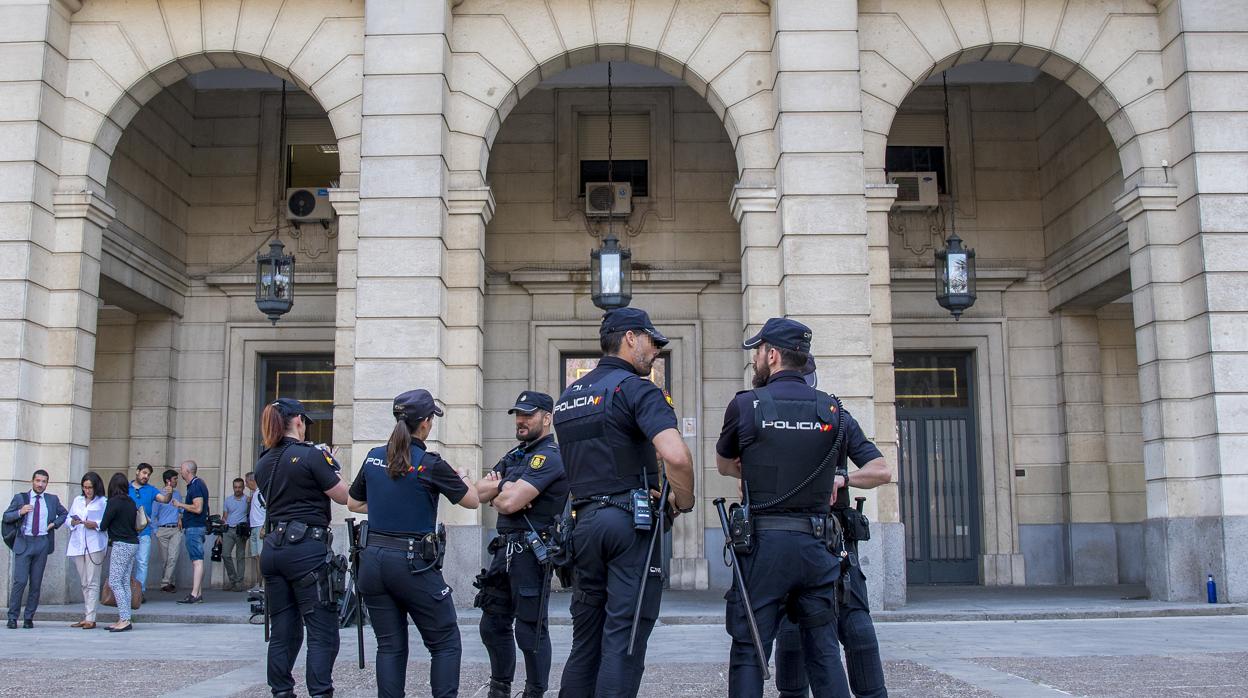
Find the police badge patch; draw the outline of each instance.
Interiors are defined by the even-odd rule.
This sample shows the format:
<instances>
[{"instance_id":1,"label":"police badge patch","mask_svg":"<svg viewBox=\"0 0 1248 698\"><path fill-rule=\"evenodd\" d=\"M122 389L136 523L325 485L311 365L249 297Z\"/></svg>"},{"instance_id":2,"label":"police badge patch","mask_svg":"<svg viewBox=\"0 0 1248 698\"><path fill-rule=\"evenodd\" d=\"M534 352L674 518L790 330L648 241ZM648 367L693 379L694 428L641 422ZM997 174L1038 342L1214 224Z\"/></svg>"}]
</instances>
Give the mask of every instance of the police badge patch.
<instances>
[{"instance_id":1,"label":"police badge patch","mask_svg":"<svg viewBox=\"0 0 1248 698\"><path fill-rule=\"evenodd\" d=\"M674 402L672 397L668 391L664 390L663 394L666 401L669 406L674 408Z\"/></svg>"},{"instance_id":2,"label":"police badge patch","mask_svg":"<svg viewBox=\"0 0 1248 698\"><path fill-rule=\"evenodd\" d=\"M543 466L547 456L538 454L531 457L529 463L529 467L534 470L538 470Z\"/></svg>"}]
</instances>

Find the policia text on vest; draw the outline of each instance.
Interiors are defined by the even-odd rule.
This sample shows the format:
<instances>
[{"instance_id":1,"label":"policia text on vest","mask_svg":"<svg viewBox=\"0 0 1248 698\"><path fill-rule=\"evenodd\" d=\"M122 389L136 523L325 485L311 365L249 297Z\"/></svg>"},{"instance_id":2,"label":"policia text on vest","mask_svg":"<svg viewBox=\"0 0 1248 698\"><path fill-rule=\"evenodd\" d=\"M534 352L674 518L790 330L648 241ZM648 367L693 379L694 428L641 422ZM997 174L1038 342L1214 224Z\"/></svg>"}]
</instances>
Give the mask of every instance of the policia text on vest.
<instances>
[{"instance_id":1,"label":"policia text on vest","mask_svg":"<svg viewBox=\"0 0 1248 698\"><path fill-rule=\"evenodd\" d=\"M599 331L603 356L597 367L569 386L554 404L553 417L576 520L571 536L573 645L562 676L560 698L635 696L640 686L648 637L658 616L662 586L662 565L650 565L661 529L656 518L691 510L694 503L692 457L679 432L669 397L645 378L667 340L642 309L622 308L605 313ZM665 476L672 492L667 502L656 501Z\"/></svg>"},{"instance_id":2,"label":"policia text on vest","mask_svg":"<svg viewBox=\"0 0 1248 698\"><path fill-rule=\"evenodd\" d=\"M740 392L728 406L715 454L719 473L742 479L742 500L725 519L726 543L734 547L740 570L727 596L727 628L732 639L729 674L729 696L754 698L762 695L766 655L786 619L798 627L799 658L777 666L777 685L798 684L796 691L784 695L805 695L807 681L816 698L850 697L838 643L845 637L838 623L844 591L844 572L852 549L846 539L844 520L829 509L838 491L847 486L872 487L888 482L891 475L879 452L835 398L814 388L815 368L810 353L811 329L786 318L772 318L742 347L753 351L754 390ZM841 466L846 455L860 466L852 482ZM876 694L884 696L881 671ZM792 667L797 662L805 672L798 675ZM785 564L796 558L804 560L802 565ZM855 688L868 686L868 681L855 681Z\"/></svg>"}]
</instances>

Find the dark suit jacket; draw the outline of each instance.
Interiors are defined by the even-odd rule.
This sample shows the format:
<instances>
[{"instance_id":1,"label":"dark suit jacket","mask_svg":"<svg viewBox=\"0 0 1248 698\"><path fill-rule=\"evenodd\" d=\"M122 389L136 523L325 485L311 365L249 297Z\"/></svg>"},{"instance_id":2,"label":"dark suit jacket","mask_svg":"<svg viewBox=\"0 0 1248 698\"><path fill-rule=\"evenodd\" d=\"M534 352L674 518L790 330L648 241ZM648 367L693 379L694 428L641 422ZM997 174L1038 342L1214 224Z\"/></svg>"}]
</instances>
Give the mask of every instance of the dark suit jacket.
<instances>
[{"instance_id":1,"label":"dark suit jacket","mask_svg":"<svg viewBox=\"0 0 1248 698\"><path fill-rule=\"evenodd\" d=\"M20 531L14 543L13 553L20 555L40 552L29 547L35 542L44 543L47 547L45 554L50 554L55 549L55 534L51 533L41 537L43 541L36 541ZM68 512L61 504L57 496L45 491L43 495L44 504L49 508L48 520L53 526L54 530L60 528L65 522ZM5 523L24 525L23 516L18 513L21 507L25 505L26 499L23 495L28 493L15 494L9 506L2 515Z\"/></svg>"}]
</instances>

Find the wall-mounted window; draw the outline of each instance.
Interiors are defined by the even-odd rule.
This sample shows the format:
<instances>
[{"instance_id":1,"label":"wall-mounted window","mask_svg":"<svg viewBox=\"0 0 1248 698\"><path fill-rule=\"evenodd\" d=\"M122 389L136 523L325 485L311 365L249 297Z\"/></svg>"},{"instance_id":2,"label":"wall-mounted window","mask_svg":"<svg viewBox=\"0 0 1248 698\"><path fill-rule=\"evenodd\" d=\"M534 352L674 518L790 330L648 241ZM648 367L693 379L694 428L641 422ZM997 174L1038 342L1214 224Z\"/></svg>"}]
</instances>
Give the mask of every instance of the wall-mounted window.
<instances>
[{"instance_id":1,"label":"wall-mounted window","mask_svg":"<svg viewBox=\"0 0 1248 698\"><path fill-rule=\"evenodd\" d=\"M649 196L650 118L648 114L617 114L610 121L610 132L612 181L631 183L634 198ZM579 196L583 196L586 183L608 181L608 119L606 114L582 114L577 116L577 148L579 159Z\"/></svg>"},{"instance_id":2,"label":"wall-mounted window","mask_svg":"<svg viewBox=\"0 0 1248 698\"><path fill-rule=\"evenodd\" d=\"M306 439L315 443L332 444L334 367L332 355L264 355L260 361L260 385L264 401L257 406L257 415L268 404L279 398L287 397L301 401L314 423L307 428Z\"/></svg>"},{"instance_id":3,"label":"wall-mounted window","mask_svg":"<svg viewBox=\"0 0 1248 698\"><path fill-rule=\"evenodd\" d=\"M322 188L336 186L340 172L338 146L328 118L288 118L286 124L286 139L287 145L285 179L287 188L296 187Z\"/></svg>"}]
</instances>

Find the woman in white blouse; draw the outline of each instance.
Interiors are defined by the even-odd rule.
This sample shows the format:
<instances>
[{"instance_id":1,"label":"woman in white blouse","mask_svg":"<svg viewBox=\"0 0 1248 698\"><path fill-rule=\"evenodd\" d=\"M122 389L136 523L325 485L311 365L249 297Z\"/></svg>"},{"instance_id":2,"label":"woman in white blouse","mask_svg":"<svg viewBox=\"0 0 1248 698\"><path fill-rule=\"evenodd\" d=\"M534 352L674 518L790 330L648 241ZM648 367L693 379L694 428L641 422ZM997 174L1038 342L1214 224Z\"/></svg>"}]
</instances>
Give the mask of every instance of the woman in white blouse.
<instances>
[{"instance_id":1,"label":"woman in white blouse","mask_svg":"<svg viewBox=\"0 0 1248 698\"><path fill-rule=\"evenodd\" d=\"M108 542L106 533L99 528L107 503L103 481L95 471L89 471L82 478L81 485L83 494L75 498L69 510L69 535L67 555L74 563L79 574L85 607L85 615L83 620L70 625L89 630L96 626L96 610L98 605L103 564Z\"/></svg>"}]
</instances>

